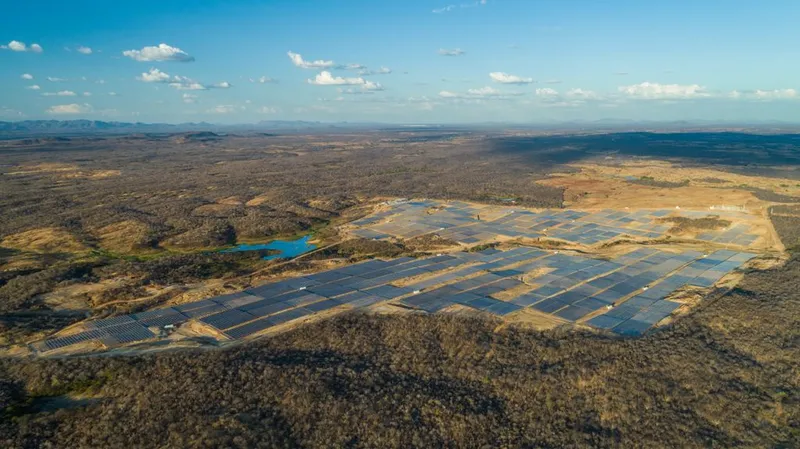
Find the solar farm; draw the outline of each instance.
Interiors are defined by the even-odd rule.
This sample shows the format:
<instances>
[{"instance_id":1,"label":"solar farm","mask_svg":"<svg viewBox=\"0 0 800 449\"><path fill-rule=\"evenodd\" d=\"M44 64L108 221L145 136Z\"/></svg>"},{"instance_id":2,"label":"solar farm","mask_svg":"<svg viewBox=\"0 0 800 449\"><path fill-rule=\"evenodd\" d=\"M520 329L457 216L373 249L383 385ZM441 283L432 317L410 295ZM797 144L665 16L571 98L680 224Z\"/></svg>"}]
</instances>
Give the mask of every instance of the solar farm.
<instances>
[{"instance_id":1,"label":"solar farm","mask_svg":"<svg viewBox=\"0 0 800 449\"><path fill-rule=\"evenodd\" d=\"M73 333L46 340L37 345L44 353L86 342L109 347L157 339L164 329L192 324L192 328L221 341L240 340L350 310L363 309L429 313L486 313L509 321L526 313L542 316L561 324L573 323L626 336L640 336L685 305L673 297L678 290L708 288L758 255L750 247L760 239L744 219L726 229L697 235L704 248L680 248L668 245L646 246L630 244L612 254L546 249L522 242L475 251L468 248L487 240L546 237L586 246L616 239L660 239L671 227L658 219L676 213L671 210L614 211L524 210L472 205L458 202L408 201L351 223L350 233L372 239L409 238L431 233L459 242L464 249L420 258L375 259L275 282L230 294L145 312L85 322ZM704 216L708 213L687 211L682 214Z\"/></svg>"},{"instance_id":2,"label":"solar farm","mask_svg":"<svg viewBox=\"0 0 800 449\"><path fill-rule=\"evenodd\" d=\"M431 233L467 245L503 238L540 238L555 239L589 246L621 237L632 239L656 239L666 236L671 226L659 220L669 216L700 218L711 215L735 219L740 222L721 232L704 232L693 237L697 240L746 247L755 244L760 237L752 230L751 217L745 213L726 211L684 211L669 209L622 211L608 209L596 211L564 210L547 210L535 211L465 203L456 201L446 203L437 201L424 200L401 203L353 223L357 228L351 232L356 236L373 239L399 238L408 239Z\"/></svg>"}]
</instances>

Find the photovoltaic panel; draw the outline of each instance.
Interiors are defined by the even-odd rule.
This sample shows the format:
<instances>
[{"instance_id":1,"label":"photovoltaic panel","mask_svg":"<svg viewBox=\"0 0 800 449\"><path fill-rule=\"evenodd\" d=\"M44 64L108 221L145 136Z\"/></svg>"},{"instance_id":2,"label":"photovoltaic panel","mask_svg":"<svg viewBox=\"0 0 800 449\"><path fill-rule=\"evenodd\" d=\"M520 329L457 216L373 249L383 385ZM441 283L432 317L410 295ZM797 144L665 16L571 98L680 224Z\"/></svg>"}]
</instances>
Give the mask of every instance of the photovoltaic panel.
<instances>
[{"instance_id":1,"label":"photovoltaic panel","mask_svg":"<svg viewBox=\"0 0 800 449\"><path fill-rule=\"evenodd\" d=\"M236 327L226 330L225 334L233 339L240 339L265 330L275 325L271 320L264 318Z\"/></svg>"},{"instance_id":2,"label":"photovoltaic panel","mask_svg":"<svg viewBox=\"0 0 800 449\"><path fill-rule=\"evenodd\" d=\"M520 296L511 300L510 302L523 307L527 307L544 299L544 297L540 295L537 295L533 293L527 293Z\"/></svg>"},{"instance_id":3,"label":"photovoltaic panel","mask_svg":"<svg viewBox=\"0 0 800 449\"><path fill-rule=\"evenodd\" d=\"M223 330L238 325L255 318L255 316L245 312L235 309L229 310L205 317L199 320L217 329Z\"/></svg>"},{"instance_id":4,"label":"photovoltaic panel","mask_svg":"<svg viewBox=\"0 0 800 449\"><path fill-rule=\"evenodd\" d=\"M386 301L387 299L376 296L371 295L366 297L357 299L348 303L355 308L361 308L368 307L375 304Z\"/></svg>"},{"instance_id":5,"label":"photovoltaic panel","mask_svg":"<svg viewBox=\"0 0 800 449\"><path fill-rule=\"evenodd\" d=\"M303 295L296 298L290 299L285 302L297 306L306 306L313 303L326 299L325 297L312 293L308 293Z\"/></svg>"},{"instance_id":6,"label":"photovoltaic panel","mask_svg":"<svg viewBox=\"0 0 800 449\"><path fill-rule=\"evenodd\" d=\"M153 338L156 336L148 329L144 325L137 323L127 323L122 325L113 327L108 329L110 339L105 339L108 337L104 337L104 343L109 344L121 344Z\"/></svg>"},{"instance_id":7,"label":"photovoltaic panel","mask_svg":"<svg viewBox=\"0 0 800 449\"><path fill-rule=\"evenodd\" d=\"M587 321L586 323L594 327L602 329L611 329L615 327L624 321L607 315L599 315Z\"/></svg>"},{"instance_id":8,"label":"photovoltaic panel","mask_svg":"<svg viewBox=\"0 0 800 449\"><path fill-rule=\"evenodd\" d=\"M630 319L630 320L625 321L618 325L613 329L618 334L626 336L640 336L644 334L653 324L645 322Z\"/></svg>"},{"instance_id":9,"label":"photovoltaic panel","mask_svg":"<svg viewBox=\"0 0 800 449\"><path fill-rule=\"evenodd\" d=\"M173 307L177 310L183 313L192 310L204 308L210 306L220 306L216 302L209 300L202 300L199 301L181 304Z\"/></svg>"},{"instance_id":10,"label":"photovoltaic panel","mask_svg":"<svg viewBox=\"0 0 800 449\"><path fill-rule=\"evenodd\" d=\"M162 327L168 325L173 325L182 323L188 321L189 317L174 310L174 313L151 317L137 321L140 324L148 327L153 326ZM113 326L115 327L108 328L110 332L121 326Z\"/></svg>"},{"instance_id":11,"label":"photovoltaic panel","mask_svg":"<svg viewBox=\"0 0 800 449\"><path fill-rule=\"evenodd\" d=\"M335 298L336 301L343 304L347 303L351 303L360 299L366 298L371 296L370 294L365 292L359 291L353 291L355 292L348 293Z\"/></svg>"},{"instance_id":12,"label":"photovoltaic panel","mask_svg":"<svg viewBox=\"0 0 800 449\"><path fill-rule=\"evenodd\" d=\"M488 312L496 315L503 316L507 315L522 309L522 307L518 305L512 303L506 302L499 302L485 309Z\"/></svg>"},{"instance_id":13,"label":"photovoltaic panel","mask_svg":"<svg viewBox=\"0 0 800 449\"><path fill-rule=\"evenodd\" d=\"M592 312L593 310L575 305L570 305L556 312L555 311L555 315L561 318L571 321L575 321Z\"/></svg>"},{"instance_id":14,"label":"photovoltaic panel","mask_svg":"<svg viewBox=\"0 0 800 449\"><path fill-rule=\"evenodd\" d=\"M236 308L252 303L262 300L263 298L259 296L253 295L245 294L239 296L235 298L231 298L227 300L223 301L218 298L220 297L214 298L214 301L229 308Z\"/></svg>"},{"instance_id":15,"label":"photovoltaic panel","mask_svg":"<svg viewBox=\"0 0 800 449\"><path fill-rule=\"evenodd\" d=\"M593 298L587 298L583 300L576 302L574 305L588 309L592 311L599 310L604 308L609 304L605 302L596 298L592 297Z\"/></svg>"},{"instance_id":16,"label":"photovoltaic panel","mask_svg":"<svg viewBox=\"0 0 800 449\"><path fill-rule=\"evenodd\" d=\"M498 283L494 283L486 285L467 291L480 296L488 296L505 291L507 289Z\"/></svg>"},{"instance_id":17,"label":"photovoltaic panel","mask_svg":"<svg viewBox=\"0 0 800 449\"><path fill-rule=\"evenodd\" d=\"M324 284L309 288L307 291L325 297L330 298L342 295L351 292L355 290L354 288L341 286L334 284Z\"/></svg>"},{"instance_id":18,"label":"photovoltaic panel","mask_svg":"<svg viewBox=\"0 0 800 449\"><path fill-rule=\"evenodd\" d=\"M95 320L85 324L87 328L105 328L117 325L134 322L135 321L131 316L127 315L122 315L115 317L110 318Z\"/></svg>"},{"instance_id":19,"label":"photovoltaic panel","mask_svg":"<svg viewBox=\"0 0 800 449\"><path fill-rule=\"evenodd\" d=\"M279 302L267 305L246 311L250 314L256 317L261 317L269 315L276 313L295 307L294 305L286 302Z\"/></svg>"},{"instance_id":20,"label":"photovoltaic panel","mask_svg":"<svg viewBox=\"0 0 800 449\"><path fill-rule=\"evenodd\" d=\"M225 306L213 303L204 307L190 309L183 312L183 314L191 318L198 318L202 317L223 311L228 309Z\"/></svg>"},{"instance_id":21,"label":"photovoltaic panel","mask_svg":"<svg viewBox=\"0 0 800 449\"><path fill-rule=\"evenodd\" d=\"M44 342L45 347L49 350L58 349L87 341L100 338L109 335L105 330L97 329L91 329L86 331L66 336L49 339Z\"/></svg>"},{"instance_id":22,"label":"photovoltaic panel","mask_svg":"<svg viewBox=\"0 0 800 449\"><path fill-rule=\"evenodd\" d=\"M319 312L323 311L328 310L341 305L341 303L331 299L326 299L326 300L309 304L304 306L304 308L313 312Z\"/></svg>"},{"instance_id":23,"label":"photovoltaic panel","mask_svg":"<svg viewBox=\"0 0 800 449\"><path fill-rule=\"evenodd\" d=\"M388 299L393 299L404 295L412 292L412 290L408 288L402 287L395 287L390 285L387 285L365 290L366 293Z\"/></svg>"},{"instance_id":24,"label":"photovoltaic panel","mask_svg":"<svg viewBox=\"0 0 800 449\"><path fill-rule=\"evenodd\" d=\"M604 314L621 320L626 320L631 318L638 313L640 309L633 307L623 305L617 306Z\"/></svg>"},{"instance_id":25,"label":"photovoltaic panel","mask_svg":"<svg viewBox=\"0 0 800 449\"><path fill-rule=\"evenodd\" d=\"M269 298L277 296L286 293L295 289L286 285L271 284L267 284L259 287L253 288L246 290L247 293L264 298Z\"/></svg>"},{"instance_id":26,"label":"photovoltaic panel","mask_svg":"<svg viewBox=\"0 0 800 449\"><path fill-rule=\"evenodd\" d=\"M483 310L496 304L501 302L495 299L483 297L478 297L478 298L470 301L465 305L472 308Z\"/></svg>"},{"instance_id":27,"label":"photovoltaic panel","mask_svg":"<svg viewBox=\"0 0 800 449\"><path fill-rule=\"evenodd\" d=\"M463 305L468 305L472 302L476 300L481 298L481 296L468 292L464 292L458 293L450 297L450 300L455 303Z\"/></svg>"},{"instance_id":28,"label":"photovoltaic panel","mask_svg":"<svg viewBox=\"0 0 800 449\"><path fill-rule=\"evenodd\" d=\"M566 303L562 302L555 298L548 298L532 305L532 308L545 313L552 313L566 306Z\"/></svg>"},{"instance_id":29,"label":"photovoltaic panel","mask_svg":"<svg viewBox=\"0 0 800 449\"><path fill-rule=\"evenodd\" d=\"M300 318L310 315L312 312L306 309L302 308L297 308L289 310L273 315L267 318L271 322L275 325L283 324L284 323Z\"/></svg>"}]
</instances>

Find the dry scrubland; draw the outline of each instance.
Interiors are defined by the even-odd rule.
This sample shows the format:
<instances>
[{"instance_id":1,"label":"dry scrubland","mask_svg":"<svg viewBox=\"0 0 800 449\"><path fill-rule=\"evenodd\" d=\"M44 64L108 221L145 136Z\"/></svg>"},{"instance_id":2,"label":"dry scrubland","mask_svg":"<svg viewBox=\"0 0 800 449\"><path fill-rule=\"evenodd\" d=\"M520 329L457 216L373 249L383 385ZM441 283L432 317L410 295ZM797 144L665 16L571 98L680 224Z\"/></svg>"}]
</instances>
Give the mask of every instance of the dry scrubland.
<instances>
[{"instance_id":1,"label":"dry scrubland","mask_svg":"<svg viewBox=\"0 0 800 449\"><path fill-rule=\"evenodd\" d=\"M638 339L619 339L573 330L534 331L485 319L450 316L343 316L225 351L171 352L145 356L54 359L0 359L0 446L15 447L312 447L551 446L696 447L700 446L797 447L800 443L800 332L800 259L791 255L786 265L748 274L732 292L716 294L669 328ZM166 136L54 139L0 142L0 211L0 337L5 344L21 343L84 318L143 310L189 296L242 287L257 278L297 269L312 269L331 260L412 254L453 244L428 238L394 243L353 240L333 246L300 263L278 266L255 253L219 254L207 250L244 241L260 241L312 231L323 244L337 242L335 225L366 214L379 197L410 196L520 204L537 207L638 207L663 207L656 202L731 202L768 213L787 250L797 249L800 224L800 137L723 134L629 134L525 137L450 131L404 133L394 131L302 136L217 136L207 133ZM672 223L676 227L717 227L725 224L710 219L702 223Z\"/></svg>"},{"instance_id":2,"label":"dry scrubland","mask_svg":"<svg viewBox=\"0 0 800 449\"><path fill-rule=\"evenodd\" d=\"M796 447L800 437L800 382L797 377L798 333L800 326L800 260L794 259L784 267L747 275L740 287L727 296L707 302L673 327L639 339L625 340L564 331L539 332L510 328L495 332L496 322L445 316L346 316L304 327L269 339L224 351L172 353L134 358L87 358L30 361L4 360L0 395L8 413L0 432L7 447L35 447L49 442L58 447L344 447L527 446L540 447L704 447L709 446ZM94 400L89 405L55 412L39 411L49 403L38 398L57 395Z\"/></svg>"}]
</instances>

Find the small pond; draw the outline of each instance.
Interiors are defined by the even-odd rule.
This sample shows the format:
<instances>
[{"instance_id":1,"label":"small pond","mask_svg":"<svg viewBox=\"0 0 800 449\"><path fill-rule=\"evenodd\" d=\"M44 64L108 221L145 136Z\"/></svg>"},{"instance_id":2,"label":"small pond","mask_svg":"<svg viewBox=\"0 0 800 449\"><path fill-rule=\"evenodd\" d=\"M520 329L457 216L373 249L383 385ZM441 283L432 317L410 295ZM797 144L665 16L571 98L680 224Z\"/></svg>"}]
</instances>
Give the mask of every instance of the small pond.
<instances>
[{"instance_id":1,"label":"small pond","mask_svg":"<svg viewBox=\"0 0 800 449\"><path fill-rule=\"evenodd\" d=\"M308 235L293 241L275 240L266 244L242 244L230 249L223 250L223 252L241 252L246 251L269 250L279 251L279 253L264 257L265 260L270 260L278 258L293 258L313 250L317 248L315 244L308 243L312 236Z\"/></svg>"}]
</instances>

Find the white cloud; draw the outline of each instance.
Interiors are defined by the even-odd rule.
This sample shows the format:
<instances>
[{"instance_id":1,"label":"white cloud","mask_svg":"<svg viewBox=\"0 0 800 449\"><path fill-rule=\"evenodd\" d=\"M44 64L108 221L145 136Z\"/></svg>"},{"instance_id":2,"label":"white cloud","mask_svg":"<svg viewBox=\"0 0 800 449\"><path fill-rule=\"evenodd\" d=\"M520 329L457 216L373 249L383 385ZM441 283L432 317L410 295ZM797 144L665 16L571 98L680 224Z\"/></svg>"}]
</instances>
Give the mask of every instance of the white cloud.
<instances>
[{"instance_id":1,"label":"white cloud","mask_svg":"<svg viewBox=\"0 0 800 449\"><path fill-rule=\"evenodd\" d=\"M6 106L0 106L0 116L17 117L24 117L25 115L20 111L10 108Z\"/></svg>"},{"instance_id":2,"label":"white cloud","mask_svg":"<svg viewBox=\"0 0 800 449\"><path fill-rule=\"evenodd\" d=\"M618 88L619 92L632 98L653 100L654 99L688 99L709 97L710 95L702 86L695 84L689 85L667 84L663 84L645 82L628 86L621 86Z\"/></svg>"},{"instance_id":3,"label":"white cloud","mask_svg":"<svg viewBox=\"0 0 800 449\"><path fill-rule=\"evenodd\" d=\"M0 49L5 49L17 52L30 52L39 53L43 52L43 48L38 44L33 44L29 46L22 42L13 40L6 45L0 45Z\"/></svg>"},{"instance_id":4,"label":"white cloud","mask_svg":"<svg viewBox=\"0 0 800 449\"><path fill-rule=\"evenodd\" d=\"M33 84L35 85L26 86L25 88L31 90L40 90L40 87L41 86Z\"/></svg>"},{"instance_id":5,"label":"white cloud","mask_svg":"<svg viewBox=\"0 0 800 449\"><path fill-rule=\"evenodd\" d=\"M185 103L190 104L195 102L197 98L197 95L190 94L185 92L182 96L184 104Z\"/></svg>"},{"instance_id":6,"label":"white cloud","mask_svg":"<svg viewBox=\"0 0 800 449\"><path fill-rule=\"evenodd\" d=\"M227 89L232 87L232 84L226 81L220 82L215 84L207 85L193 80L187 77L178 76L164 78L160 77L165 80L161 82L168 82L168 85L178 90L197 90L220 89Z\"/></svg>"},{"instance_id":7,"label":"white cloud","mask_svg":"<svg viewBox=\"0 0 800 449\"><path fill-rule=\"evenodd\" d=\"M531 78L526 78L508 74L503 72L493 72L489 74L489 75L493 81L498 83L505 84L529 84L535 81Z\"/></svg>"},{"instance_id":8,"label":"white cloud","mask_svg":"<svg viewBox=\"0 0 800 449\"><path fill-rule=\"evenodd\" d=\"M442 56L460 56L466 53L462 50L459 48L455 48L457 49L439 49L438 54Z\"/></svg>"},{"instance_id":9,"label":"white cloud","mask_svg":"<svg viewBox=\"0 0 800 449\"><path fill-rule=\"evenodd\" d=\"M192 81L187 78L183 78L179 81L169 83L169 86L174 88L178 90L208 90L208 87L198 82Z\"/></svg>"},{"instance_id":10,"label":"white cloud","mask_svg":"<svg viewBox=\"0 0 800 449\"><path fill-rule=\"evenodd\" d=\"M91 105L85 103L83 104L76 104L56 105L51 107L46 110L47 113L54 114L76 114L87 113L92 111Z\"/></svg>"},{"instance_id":11,"label":"white cloud","mask_svg":"<svg viewBox=\"0 0 800 449\"><path fill-rule=\"evenodd\" d=\"M112 96L114 97L119 95L117 93L112 91L112 92L107 93L109 94L107 95Z\"/></svg>"},{"instance_id":12,"label":"white cloud","mask_svg":"<svg viewBox=\"0 0 800 449\"><path fill-rule=\"evenodd\" d=\"M129 50L121 52L123 55L140 62L166 61L191 62L196 59L179 48L170 46L166 44L162 43L157 46L148 46L144 47L140 50Z\"/></svg>"},{"instance_id":13,"label":"white cloud","mask_svg":"<svg viewBox=\"0 0 800 449\"><path fill-rule=\"evenodd\" d=\"M469 89L467 92L468 94L478 96L497 96L502 95L502 92L498 90L488 86L483 88L473 89Z\"/></svg>"},{"instance_id":14,"label":"white cloud","mask_svg":"<svg viewBox=\"0 0 800 449\"><path fill-rule=\"evenodd\" d=\"M22 52L27 51L27 47L24 43L17 41L12 40L8 45L4 45L3 48L5 49L9 49L13 51Z\"/></svg>"},{"instance_id":15,"label":"white cloud","mask_svg":"<svg viewBox=\"0 0 800 449\"><path fill-rule=\"evenodd\" d=\"M320 85L365 85L366 81L362 78L351 78L335 77L328 71L322 71L313 79L306 80L309 84Z\"/></svg>"},{"instance_id":16,"label":"white cloud","mask_svg":"<svg viewBox=\"0 0 800 449\"><path fill-rule=\"evenodd\" d=\"M305 61L300 54L289 51L287 54L295 66L305 69L326 69L333 68L336 64L332 61L319 60L313 61Z\"/></svg>"},{"instance_id":17,"label":"white cloud","mask_svg":"<svg viewBox=\"0 0 800 449\"><path fill-rule=\"evenodd\" d=\"M366 66L360 64L356 64L352 63L351 64L347 64L343 66L337 67L344 70L356 70L361 71L366 69Z\"/></svg>"},{"instance_id":18,"label":"white cloud","mask_svg":"<svg viewBox=\"0 0 800 449\"><path fill-rule=\"evenodd\" d=\"M275 107L262 106L262 107L256 110L257 113L264 114L278 114L280 111L280 109Z\"/></svg>"},{"instance_id":19,"label":"white cloud","mask_svg":"<svg viewBox=\"0 0 800 449\"><path fill-rule=\"evenodd\" d=\"M76 93L72 91L66 90L62 91L56 92L55 93L49 92L43 93L42 96L76 96Z\"/></svg>"},{"instance_id":20,"label":"white cloud","mask_svg":"<svg viewBox=\"0 0 800 449\"><path fill-rule=\"evenodd\" d=\"M102 79L97 80L95 83L98 84L105 84L105 81Z\"/></svg>"},{"instance_id":21,"label":"white cloud","mask_svg":"<svg viewBox=\"0 0 800 449\"><path fill-rule=\"evenodd\" d=\"M236 109L233 105L217 105L217 106L211 109L207 110L207 113L225 114L234 113Z\"/></svg>"},{"instance_id":22,"label":"white cloud","mask_svg":"<svg viewBox=\"0 0 800 449\"><path fill-rule=\"evenodd\" d=\"M537 96L549 97L558 96L559 94L557 91L551 88L537 88L535 92Z\"/></svg>"},{"instance_id":23,"label":"white cloud","mask_svg":"<svg viewBox=\"0 0 800 449\"><path fill-rule=\"evenodd\" d=\"M48 75L47 79L48 81L53 82L62 82L66 81L66 79L55 77L49 77Z\"/></svg>"},{"instance_id":24,"label":"white cloud","mask_svg":"<svg viewBox=\"0 0 800 449\"><path fill-rule=\"evenodd\" d=\"M30 74L26 73L21 75L21 79L26 80L32 80L34 77Z\"/></svg>"},{"instance_id":25,"label":"white cloud","mask_svg":"<svg viewBox=\"0 0 800 449\"><path fill-rule=\"evenodd\" d=\"M755 98L760 99L791 99L800 98L797 90L793 89L777 89L775 90L756 90L753 94Z\"/></svg>"},{"instance_id":26,"label":"white cloud","mask_svg":"<svg viewBox=\"0 0 800 449\"><path fill-rule=\"evenodd\" d=\"M435 14L441 14L453 11L457 8L472 8L484 5L486 6L487 0L477 0L470 3L462 3L458 6L453 4L431 10Z\"/></svg>"},{"instance_id":27,"label":"white cloud","mask_svg":"<svg viewBox=\"0 0 800 449\"><path fill-rule=\"evenodd\" d=\"M603 99L602 96L593 91L580 88L569 89L563 94L552 88L540 88L535 90L535 94L543 104L553 107L576 107L584 105L590 101L599 101Z\"/></svg>"},{"instance_id":28,"label":"white cloud","mask_svg":"<svg viewBox=\"0 0 800 449\"><path fill-rule=\"evenodd\" d=\"M523 93L517 92L504 92L489 86L480 88L468 89L465 94L449 91L439 91L439 97L449 99L465 99L470 100L493 99L506 99L523 95Z\"/></svg>"},{"instance_id":29,"label":"white cloud","mask_svg":"<svg viewBox=\"0 0 800 449\"><path fill-rule=\"evenodd\" d=\"M88 97L88 96L92 96L92 93L90 92L83 92L83 96Z\"/></svg>"},{"instance_id":30,"label":"white cloud","mask_svg":"<svg viewBox=\"0 0 800 449\"><path fill-rule=\"evenodd\" d=\"M763 90L760 89L754 90L743 90L745 91L734 90L724 95L727 98L737 100L741 99L743 100L747 99L760 101L777 100L787 100L796 99L800 100L800 91L792 88L785 89Z\"/></svg>"},{"instance_id":31,"label":"white cloud","mask_svg":"<svg viewBox=\"0 0 800 449\"><path fill-rule=\"evenodd\" d=\"M79 46L77 49L77 53L78 52L85 55L89 55L93 53L93 51L91 48L83 46Z\"/></svg>"},{"instance_id":32,"label":"white cloud","mask_svg":"<svg viewBox=\"0 0 800 449\"><path fill-rule=\"evenodd\" d=\"M275 83L278 81L274 79L266 76L261 76L257 81L262 84L269 83Z\"/></svg>"},{"instance_id":33,"label":"white cloud","mask_svg":"<svg viewBox=\"0 0 800 449\"><path fill-rule=\"evenodd\" d=\"M592 91L579 88L574 88L569 90L566 94L568 97L581 99L588 100L595 99L599 99L599 95Z\"/></svg>"},{"instance_id":34,"label":"white cloud","mask_svg":"<svg viewBox=\"0 0 800 449\"><path fill-rule=\"evenodd\" d=\"M365 81L361 88L367 91L382 91L384 90L383 86L379 83L374 82L370 81Z\"/></svg>"},{"instance_id":35,"label":"white cloud","mask_svg":"<svg viewBox=\"0 0 800 449\"><path fill-rule=\"evenodd\" d=\"M143 73L136 79L143 82L154 83L165 83L170 81L170 75L156 68L152 68L147 72Z\"/></svg>"},{"instance_id":36,"label":"white cloud","mask_svg":"<svg viewBox=\"0 0 800 449\"><path fill-rule=\"evenodd\" d=\"M375 92L362 89L346 88L347 89L342 88L338 88L337 91L339 94L350 95L352 95L373 94Z\"/></svg>"},{"instance_id":37,"label":"white cloud","mask_svg":"<svg viewBox=\"0 0 800 449\"><path fill-rule=\"evenodd\" d=\"M367 69L359 71L359 75L363 76L378 75L391 74L392 70L386 67L381 67L380 69L376 70L371 70Z\"/></svg>"}]
</instances>

